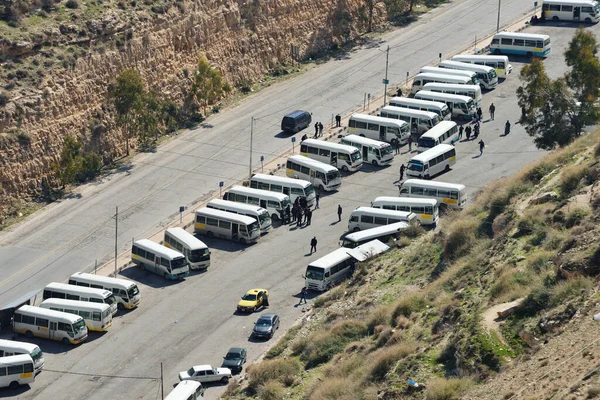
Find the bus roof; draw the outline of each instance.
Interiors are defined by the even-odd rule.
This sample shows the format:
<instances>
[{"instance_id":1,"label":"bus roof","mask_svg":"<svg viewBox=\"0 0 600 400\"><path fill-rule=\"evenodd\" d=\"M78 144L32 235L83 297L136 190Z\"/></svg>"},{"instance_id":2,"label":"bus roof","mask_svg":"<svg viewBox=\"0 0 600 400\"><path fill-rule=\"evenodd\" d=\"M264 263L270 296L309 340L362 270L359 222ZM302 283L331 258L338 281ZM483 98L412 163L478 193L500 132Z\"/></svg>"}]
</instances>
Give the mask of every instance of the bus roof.
<instances>
[{"instance_id":1,"label":"bus roof","mask_svg":"<svg viewBox=\"0 0 600 400\"><path fill-rule=\"evenodd\" d=\"M310 263L309 266L324 268L334 265L347 259L352 258L352 256L348 254L349 248L341 248L337 249L326 255Z\"/></svg>"},{"instance_id":2,"label":"bus roof","mask_svg":"<svg viewBox=\"0 0 600 400\"><path fill-rule=\"evenodd\" d=\"M424 79L441 80L446 80L456 82L465 82L463 83L471 82L471 78L455 75L450 74L434 73L429 73L420 73L415 76L412 80L420 78Z\"/></svg>"},{"instance_id":3,"label":"bus roof","mask_svg":"<svg viewBox=\"0 0 600 400\"><path fill-rule=\"evenodd\" d=\"M410 161L416 160L414 161L426 162L429 160L449 151L456 148L454 146L447 144L439 144L434 147L423 152L411 158Z\"/></svg>"},{"instance_id":4,"label":"bus roof","mask_svg":"<svg viewBox=\"0 0 600 400\"><path fill-rule=\"evenodd\" d=\"M401 186L408 185L414 185L422 187L447 188L445 189L458 189L459 191L465 189L465 185L461 184L449 183L436 181L417 179L408 179L402 183Z\"/></svg>"},{"instance_id":5,"label":"bus roof","mask_svg":"<svg viewBox=\"0 0 600 400\"><path fill-rule=\"evenodd\" d=\"M355 212L366 213L373 215L388 216L394 216L400 218L405 218L409 217L413 213L404 211L388 210L381 209L364 206L361 206L352 211L353 215Z\"/></svg>"},{"instance_id":6,"label":"bus roof","mask_svg":"<svg viewBox=\"0 0 600 400\"><path fill-rule=\"evenodd\" d=\"M504 61L508 63L508 56L504 55L478 55L464 54L460 54L452 57L452 60L462 59L477 60L483 61L487 60L492 61Z\"/></svg>"},{"instance_id":7,"label":"bus roof","mask_svg":"<svg viewBox=\"0 0 600 400\"><path fill-rule=\"evenodd\" d=\"M438 124L423 134L421 137L430 137L435 138L443 134L457 125L455 122L451 121L440 121Z\"/></svg>"},{"instance_id":8,"label":"bus roof","mask_svg":"<svg viewBox=\"0 0 600 400\"><path fill-rule=\"evenodd\" d=\"M477 85L459 84L441 83L434 82L430 83L426 83L424 86L425 89L432 88L454 89L461 90L459 89L468 90L472 90L476 92L481 90L480 86Z\"/></svg>"},{"instance_id":9,"label":"bus roof","mask_svg":"<svg viewBox=\"0 0 600 400\"><path fill-rule=\"evenodd\" d=\"M447 69L466 72L470 71L474 73L474 71L480 71L478 72L488 73L495 69L489 66L475 64L458 61L448 60L443 61L439 64L445 67L440 69Z\"/></svg>"},{"instance_id":10,"label":"bus roof","mask_svg":"<svg viewBox=\"0 0 600 400\"><path fill-rule=\"evenodd\" d=\"M348 253L354 258L358 261L362 262L367 260L382 253L389 251L390 247L380 241L376 239L358 246L352 249L348 249Z\"/></svg>"},{"instance_id":11,"label":"bus roof","mask_svg":"<svg viewBox=\"0 0 600 400\"><path fill-rule=\"evenodd\" d=\"M35 350L39 348L39 346L35 344L31 343L4 339L0 339L0 349L8 349L21 350L29 352L33 352Z\"/></svg>"},{"instance_id":12,"label":"bus roof","mask_svg":"<svg viewBox=\"0 0 600 400\"><path fill-rule=\"evenodd\" d=\"M11 366L17 364L28 362L34 363L32 357L28 354L18 354L20 355L16 355L4 357L0 357L0 367Z\"/></svg>"},{"instance_id":13,"label":"bus roof","mask_svg":"<svg viewBox=\"0 0 600 400\"><path fill-rule=\"evenodd\" d=\"M447 108L446 104L442 102L412 98L404 97L392 97L389 103L391 106L393 102L394 103L401 103L408 104L421 105L430 106L434 108L436 107L440 109Z\"/></svg>"},{"instance_id":14,"label":"bus roof","mask_svg":"<svg viewBox=\"0 0 600 400\"><path fill-rule=\"evenodd\" d=\"M200 382L189 380L185 380L178 383L176 387L168 394L165 400L181 400L188 399L192 394L196 393L201 386Z\"/></svg>"},{"instance_id":15,"label":"bus roof","mask_svg":"<svg viewBox=\"0 0 600 400\"><path fill-rule=\"evenodd\" d=\"M68 306L85 310L89 310L103 312L109 309L111 305L104 303L99 303L74 300L66 299L50 298L43 301L40 306L41 308L45 308L47 309L54 306L67 308Z\"/></svg>"},{"instance_id":16,"label":"bus roof","mask_svg":"<svg viewBox=\"0 0 600 400\"><path fill-rule=\"evenodd\" d=\"M426 90L420 90L415 94L415 98L418 96L437 98L451 100L455 100L467 102L472 101L472 98L468 96L455 94L447 93L434 92Z\"/></svg>"},{"instance_id":17,"label":"bus roof","mask_svg":"<svg viewBox=\"0 0 600 400\"><path fill-rule=\"evenodd\" d=\"M476 74L475 72L467 70L463 70L443 68L439 67L426 66L421 68L420 73L428 73L446 75L450 75L463 76L468 77L472 79Z\"/></svg>"},{"instance_id":18,"label":"bus roof","mask_svg":"<svg viewBox=\"0 0 600 400\"><path fill-rule=\"evenodd\" d=\"M438 115L432 112L411 109L399 107L389 106L385 106L381 108L381 111L384 111L395 114L408 115L419 117L428 117L426 118L434 119L438 117ZM457 85L460 86L468 86L466 85Z\"/></svg>"},{"instance_id":19,"label":"bus roof","mask_svg":"<svg viewBox=\"0 0 600 400\"><path fill-rule=\"evenodd\" d=\"M44 289L58 290L67 292L71 292L89 294L94 294L99 295L103 297L108 297L113 294L109 290L87 287L83 286L79 286L56 282L52 282L47 285Z\"/></svg>"},{"instance_id":20,"label":"bus roof","mask_svg":"<svg viewBox=\"0 0 600 400\"><path fill-rule=\"evenodd\" d=\"M180 241L187 246L192 250L203 249L207 249L208 247L207 245L190 233L184 229L180 227L173 227L175 228L170 228L165 231ZM224 201L222 200L210 200L213 201ZM243 204L241 203L234 203L237 204Z\"/></svg>"},{"instance_id":21,"label":"bus roof","mask_svg":"<svg viewBox=\"0 0 600 400\"><path fill-rule=\"evenodd\" d=\"M345 151L349 153L354 153L360 150L356 148L348 145L337 143L320 140L314 139L307 139L303 141L302 140L301 145L303 144L313 146L318 148L322 148L330 150Z\"/></svg>"},{"instance_id":22,"label":"bus roof","mask_svg":"<svg viewBox=\"0 0 600 400\"><path fill-rule=\"evenodd\" d=\"M382 124L389 126L395 126L401 128L405 125L407 125L406 121L391 119L379 116L370 115L366 114L362 114L358 113L359 114L353 114L349 119L357 120L363 122L372 122Z\"/></svg>"},{"instance_id":23,"label":"bus roof","mask_svg":"<svg viewBox=\"0 0 600 400\"><path fill-rule=\"evenodd\" d=\"M288 160L299 163L299 164L317 169L321 172L327 173L329 172L338 171L338 169L328 164L315 160L309 158L301 155L288 156Z\"/></svg>"},{"instance_id":24,"label":"bus roof","mask_svg":"<svg viewBox=\"0 0 600 400\"><path fill-rule=\"evenodd\" d=\"M196 215L213 216L213 217L222 218L226 219L240 222L246 225L250 225L256 223L256 219L242 215L210 208L204 207L196 210Z\"/></svg>"},{"instance_id":25,"label":"bus roof","mask_svg":"<svg viewBox=\"0 0 600 400\"><path fill-rule=\"evenodd\" d=\"M284 184L287 184L291 186L302 187L303 189L312 185L309 181L298 179L292 178L273 175L263 174L256 174L252 176L251 180L259 180L267 182L272 182Z\"/></svg>"},{"instance_id":26,"label":"bus roof","mask_svg":"<svg viewBox=\"0 0 600 400\"><path fill-rule=\"evenodd\" d=\"M260 196L264 198L269 199L280 202L290 197L287 195L282 193L265 190L252 188L241 186L233 186L227 191L241 194L250 195Z\"/></svg>"},{"instance_id":27,"label":"bus roof","mask_svg":"<svg viewBox=\"0 0 600 400\"><path fill-rule=\"evenodd\" d=\"M348 234L344 238L344 240L348 240L354 242L360 242L366 240L372 239L391 234L400 232L409 228L411 224L403 221L395 223L377 227L364 230Z\"/></svg>"},{"instance_id":28,"label":"bus roof","mask_svg":"<svg viewBox=\"0 0 600 400\"><path fill-rule=\"evenodd\" d=\"M368 138L353 134L350 134L343 137L342 140L348 140L352 142L377 148L390 147L390 143L383 142L376 140Z\"/></svg>"},{"instance_id":29,"label":"bus roof","mask_svg":"<svg viewBox=\"0 0 600 400\"><path fill-rule=\"evenodd\" d=\"M545 40L550 38L550 36L548 35L538 34L534 34L518 32L513 32L503 31L505 32L500 32L494 35L494 37L520 39L538 39Z\"/></svg>"},{"instance_id":30,"label":"bus roof","mask_svg":"<svg viewBox=\"0 0 600 400\"><path fill-rule=\"evenodd\" d=\"M182 254L175 250L171 249L159 244L147 239L135 240L134 245L149 250L162 256L164 256L172 260L178 258L184 257Z\"/></svg>"},{"instance_id":31,"label":"bus roof","mask_svg":"<svg viewBox=\"0 0 600 400\"><path fill-rule=\"evenodd\" d=\"M421 198L401 197L384 196L376 197L372 204L379 202L385 203L408 204L423 205L434 206L438 203L436 199Z\"/></svg>"},{"instance_id":32,"label":"bus roof","mask_svg":"<svg viewBox=\"0 0 600 400\"><path fill-rule=\"evenodd\" d=\"M135 282L125 279L116 278L105 276L99 275L80 272L77 272L70 276L74 279L80 279L89 281L93 282L97 282L106 284L117 285L127 288L127 289L131 287L136 286Z\"/></svg>"},{"instance_id":33,"label":"bus roof","mask_svg":"<svg viewBox=\"0 0 600 400\"><path fill-rule=\"evenodd\" d=\"M28 305L24 305L14 312L22 313L28 315L52 317L58 319L62 319L62 321L66 321L71 324L78 322L84 318L77 315L42 308Z\"/></svg>"}]
</instances>

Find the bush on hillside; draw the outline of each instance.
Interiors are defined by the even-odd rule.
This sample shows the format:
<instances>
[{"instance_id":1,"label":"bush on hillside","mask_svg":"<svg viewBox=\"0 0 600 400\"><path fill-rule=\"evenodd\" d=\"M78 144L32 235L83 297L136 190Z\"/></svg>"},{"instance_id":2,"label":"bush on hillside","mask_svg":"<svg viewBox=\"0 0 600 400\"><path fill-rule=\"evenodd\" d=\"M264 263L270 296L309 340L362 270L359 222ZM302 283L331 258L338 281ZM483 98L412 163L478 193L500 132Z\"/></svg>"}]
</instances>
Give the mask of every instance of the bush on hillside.
<instances>
[{"instance_id":1,"label":"bush on hillside","mask_svg":"<svg viewBox=\"0 0 600 400\"><path fill-rule=\"evenodd\" d=\"M357 383L357 379L346 377L339 377L321 380L315 385L315 389L311 394L309 398L311 400L329 400L333 399L340 400L354 400L361 397L359 393L361 392L360 386Z\"/></svg>"},{"instance_id":2,"label":"bush on hillside","mask_svg":"<svg viewBox=\"0 0 600 400\"><path fill-rule=\"evenodd\" d=\"M368 334L373 334L376 326L389 324L391 317L391 310L389 306L385 305L386 306L381 306L369 314L369 317L367 321Z\"/></svg>"},{"instance_id":3,"label":"bush on hillside","mask_svg":"<svg viewBox=\"0 0 600 400\"><path fill-rule=\"evenodd\" d=\"M569 198L575 191L578 188L581 181L588 173L588 167L583 165L573 165L567 167L563 169L559 184L560 193L563 199Z\"/></svg>"},{"instance_id":4,"label":"bush on hillside","mask_svg":"<svg viewBox=\"0 0 600 400\"><path fill-rule=\"evenodd\" d=\"M469 252L477 238L477 232L479 224L477 218L464 216L461 218L453 220L448 230L444 244L443 254L447 261L448 260L455 259L463 256Z\"/></svg>"},{"instance_id":5,"label":"bush on hillside","mask_svg":"<svg viewBox=\"0 0 600 400\"><path fill-rule=\"evenodd\" d=\"M400 343L377 350L369 356L369 372L368 379L374 382L379 382L383 380L388 372L389 372L396 366L397 362L415 352L417 348L417 344L410 342L406 342L404 343Z\"/></svg>"},{"instance_id":6,"label":"bush on hillside","mask_svg":"<svg viewBox=\"0 0 600 400\"><path fill-rule=\"evenodd\" d=\"M452 400L459 399L461 395L465 393L473 384L472 380L468 378L452 378L448 379L444 378L435 378L427 384L426 395L426 400Z\"/></svg>"},{"instance_id":7,"label":"bush on hillside","mask_svg":"<svg viewBox=\"0 0 600 400\"><path fill-rule=\"evenodd\" d=\"M517 313L524 316L532 316L536 314L549 306L552 295L551 291L547 287L541 286L533 289L522 302L520 307Z\"/></svg>"},{"instance_id":8,"label":"bush on hillside","mask_svg":"<svg viewBox=\"0 0 600 400\"><path fill-rule=\"evenodd\" d=\"M524 176L525 180L534 184L538 184L541 180L555 168L556 168L556 164L545 160L541 161L527 171Z\"/></svg>"},{"instance_id":9,"label":"bush on hillside","mask_svg":"<svg viewBox=\"0 0 600 400\"><path fill-rule=\"evenodd\" d=\"M337 354L343 351L348 341L345 340L337 335L333 334L329 331L325 332L318 332L312 335L308 341L306 341L301 354L301 360L306 363L306 368L312 368L321 364L327 362Z\"/></svg>"},{"instance_id":10,"label":"bush on hillside","mask_svg":"<svg viewBox=\"0 0 600 400\"><path fill-rule=\"evenodd\" d=\"M590 214L588 209L581 207L576 207L569 211L566 216L565 220L565 224L569 229L579 224Z\"/></svg>"},{"instance_id":11,"label":"bush on hillside","mask_svg":"<svg viewBox=\"0 0 600 400\"><path fill-rule=\"evenodd\" d=\"M359 339L367 335L368 330L366 324L360 321L350 320L345 321L341 321L335 324L330 330L332 334L337 335L345 339L352 340Z\"/></svg>"},{"instance_id":12,"label":"bush on hillside","mask_svg":"<svg viewBox=\"0 0 600 400\"><path fill-rule=\"evenodd\" d=\"M275 380L269 380L263 384L258 388L257 392L261 400L279 400L283 398L285 394L285 389L284 385L280 382Z\"/></svg>"},{"instance_id":13,"label":"bush on hillside","mask_svg":"<svg viewBox=\"0 0 600 400\"><path fill-rule=\"evenodd\" d=\"M247 370L248 382L248 390L250 394L254 394L258 392L259 388L268 382L268 381L275 380L286 386L292 385L295 381L296 375L300 372L301 368L297 361L293 359L278 359L274 360L267 360L260 363L249 366Z\"/></svg>"},{"instance_id":14,"label":"bush on hillside","mask_svg":"<svg viewBox=\"0 0 600 400\"><path fill-rule=\"evenodd\" d=\"M425 308L426 304L426 300L422 296L418 295L411 295L399 298L393 305L392 320L393 324L395 322L398 316L403 316L409 318L413 312L418 312Z\"/></svg>"}]
</instances>

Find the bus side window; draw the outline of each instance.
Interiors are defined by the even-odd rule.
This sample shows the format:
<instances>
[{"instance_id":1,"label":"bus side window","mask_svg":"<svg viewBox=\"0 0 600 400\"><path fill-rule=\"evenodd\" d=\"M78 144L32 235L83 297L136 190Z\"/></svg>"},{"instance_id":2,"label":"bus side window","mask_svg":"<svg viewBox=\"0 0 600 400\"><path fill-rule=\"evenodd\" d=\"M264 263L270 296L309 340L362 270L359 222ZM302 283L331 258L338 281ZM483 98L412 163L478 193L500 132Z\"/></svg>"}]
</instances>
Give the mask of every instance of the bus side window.
<instances>
[{"instance_id":1,"label":"bus side window","mask_svg":"<svg viewBox=\"0 0 600 400\"><path fill-rule=\"evenodd\" d=\"M402 187L402 188L400 192L402 194L409 194L409 188L407 187Z\"/></svg>"}]
</instances>

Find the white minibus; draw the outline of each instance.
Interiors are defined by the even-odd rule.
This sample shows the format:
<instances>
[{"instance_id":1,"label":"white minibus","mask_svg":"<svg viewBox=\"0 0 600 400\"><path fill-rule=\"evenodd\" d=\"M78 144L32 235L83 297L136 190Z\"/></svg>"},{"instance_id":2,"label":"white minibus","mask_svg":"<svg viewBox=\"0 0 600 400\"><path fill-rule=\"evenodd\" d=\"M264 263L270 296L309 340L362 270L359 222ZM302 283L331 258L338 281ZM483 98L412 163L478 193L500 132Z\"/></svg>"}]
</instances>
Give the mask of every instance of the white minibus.
<instances>
[{"instance_id":1,"label":"white minibus","mask_svg":"<svg viewBox=\"0 0 600 400\"><path fill-rule=\"evenodd\" d=\"M55 311L27 305L24 305L15 311L13 318L13 328L14 332L22 334L29 338L35 336L60 341L66 344L79 344L88 338L88 330L82 317L71 314Z\"/></svg>"},{"instance_id":2,"label":"white minibus","mask_svg":"<svg viewBox=\"0 0 600 400\"><path fill-rule=\"evenodd\" d=\"M229 240L238 241L243 244L255 243L260 237L260 228L258 223L254 218L219 210L204 207L196 211L195 218L195 232L199 234L206 234L209 238L216 237Z\"/></svg>"},{"instance_id":3,"label":"white minibus","mask_svg":"<svg viewBox=\"0 0 600 400\"><path fill-rule=\"evenodd\" d=\"M189 276L189 266L183 254L147 239L141 239L134 242L132 246L132 262L141 268L162 276L166 279L176 280L177 279L182 279Z\"/></svg>"},{"instance_id":4,"label":"white minibus","mask_svg":"<svg viewBox=\"0 0 600 400\"><path fill-rule=\"evenodd\" d=\"M349 118L348 129L350 133L380 141L399 145L407 143L410 135L410 127L406 122L382 117L364 114L354 114Z\"/></svg>"},{"instance_id":5,"label":"white minibus","mask_svg":"<svg viewBox=\"0 0 600 400\"><path fill-rule=\"evenodd\" d=\"M291 206L291 201L289 196L285 194L276 192L240 186L233 186L223 195L223 200L226 200L258 206L266 209L271 216L271 219L276 221L282 218L284 212L287 206Z\"/></svg>"},{"instance_id":6,"label":"white minibus","mask_svg":"<svg viewBox=\"0 0 600 400\"><path fill-rule=\"evenodd\" d=\"M21 385L28 384L35 381L34 363L31 357L25 353L20 355L17 355L0 358L0 387L8 387L14 390Z\"/></svg>"},{"instance_id":7,"label":"white minibus","mask_svg":"<svg viewBox=\"0 0 600 400\"><path fill-rule=\"evenodd\" d=\"M165 400L199 400L203 399L204 389L200 382L195 381L191 380L185 380L178 383L176 387L168 394Z\"/></svg>"},{"instance_id":8,"label":"white minibus","mask_svg":"<svg viewBox=\"0 0 600 400\"><path fill-rule=\"evenodd\" d=\"M174 227L166 230L164 234L163 245L168 248L175 250L184 255L190 269L195 270L206 270L210 264L210 251L207 245L181 227ZM270 217L268 217L267 211L263 210L267 217L270 223ZM215 201L223 201L221 200L212 200Z\"/></svg>"},{"instance_id":9,"label":"white minibus","mask_svg":"<svg viewBox=\"0 0 600 400\"><path fill-rule=\"evenodd\" d=\"M334 143L321 140L311 139L307 139L301 142L300 151L301 155L333 166L345 172L352 171L356 171L361 168L363 162L360 151L354 147L342 144Z\"/></svg>"},{"instance_id":10,"label":"white minibus","mask_svg":"<svg viewBox=\"0 0 600 400\"><path fill-rule=\"evenodd\" d=\"M547 35L534 34L518 32L501 32L494 35L490 47L490 52L497 54L510 54L541 57L545 57L551 52L551 44L550 37Z\"/></svg>"},{"instance_id":11,"label":"white minibus","mask_svg":"<svg viewBox=\"0 0 600 400\"><path fill-rule=\"evenodd\" d=\"M452 57L452 61L456 61L478 65L488 66L494 68L498 77L504 79L511 73L513 68L509 61L507 56L497 55L478 55L460 54Z\"/></svg>"},{"instance_id":12,"label":"white minibus","mask_svg":"<svg viewBox=\"0 0 600 400\"><path fill-rule=\"evenodd\" d=\"M353 271L356 260L348 253L349 249L342 247L310 263L307 267L305 275L305 287L310 290L323 291L330 289L351 275Z\"/></svg>"},{"instance_id":13,"label":"white minibus","mask_svg":"<svg viewBox=\"0 0 600 400\"><path fill-rule=\"evenodd\" d=\"M475 107L480 107L482 103L482 96L481 87L477 85L463 85L440 83L429 83L424 86L424 90L436 92L453 94L467 96L471 97L474 101Z\"/></svg>"},{"instance_id":14,"label":"white minibus","mask_svg":"<svg viewBox=\"0 0 600 400\"><path fill-rule=\"evenodd\" d=\"M440 173L449 171L451 166L455 164L456 160L456 150L454 146L446 144L441 144L430 149L411 158L408 163L407 172L407 176L428 179Z\"/></svg>"},{"instance_id":15,"label":"white minibus","mask_svg":"<svg viewBox=\"0 0 600 400\"><path fill-rule=\"evenodd\" d=\"M118 302L117 307L122 308L132 309L137 307L141 300L141 295L139 289L135 283L129 280L98 275L79 272L77 272L70 277L68 283L71 285L81 286L108 290L112 292Z\"/></svg>"},{"instance_id":16,"label":"white minibus","mask_svg":"<svg viewBox=\"0 0 600 400\"><path fill-rule=\"evenodd\" d=\"M31 343L15 341L12 340L0 339L0 358L5 357L24 354L29 355L32 359L34 363L36 374L40 372L45 362L43 354L40 348L36 345Z\"/></svg>"},{"instance_id":17,"label":"white minibus","mask_svg":"<svg viewBox=\"0 0 600 400\"><path fill-rule=\"evenodd\" d=\"M386 210L369 207L358 207L357 209L353 210L350 216L348 226L348 230L352 232L356 232L360 230L368 229L380 226L387 225L398 222L407 222L411 224L418 222L416 215L410 212Z\"/></svg>"},{"instance_id":18,"label":"white minibus","mask_svg":"<svg viewBox=\"0 0 600 400\"><path fill-rule=\"evenodd\" d=\"M598 22L600 18L600 6L597 1L591 0L544 0L542 3L543 18L547 20L560 21L558 20L570 21L592 23Z\"/></svg>"},{"instance_id":19,"label":"white minibus","mask_svg":"<svg viewBox=\"0 0 600 400\"><path fill-rule=\"evenodd\" d=\"M250 180L250 187L252 188L282 193L289 196L292 203L294 203L298 197L304 197L306 200L309 207L312 207L315 203L316 194L315 193L314 186L308 180L295 179L286 177L263 174L254 174Z\"/></svg>"},{"instance_id":20,"label":"white minibus","mask_svg":"<svg viewBox=\"0 0 600 400\"><path fill-rule=\"evenodd\" d=\"M350 233L344 236L342 243L342 246L346 248L355 248L363 244L376 239L384 243L397 239L401 233L401 232L410 228L410 224L407 222L399 222L368 229L356 232Z\"/></svg>"},{"instance_id":21,"label":"white minibus","mask_svg":"<svg viewBox=\"0 0 600 400\"><path fill-rule=\"evenodd\" d=\"M424 111L434 112L439 116L441 120L450 120L452 116L451 112L448 106L443 102L441 102L404 97L393 97L389 103L390 106L407 108L412 109Z\"/></svg>"},{"instance_id":22,"label":"white minibus","mask_svg":"<svg viewBox=\"0 0 600 400\"><path fill-rule=\"evenodd\" d=\"M77 315L83 318L89 331L106 331L112 324L112 315L110 308L107 304L103 304L73 300L51 298L43 301L39 306L42 308Z\"/></svg>"},{"instance_id":23,"label":"white minibus","mask_svg":"<svg viewBox=\"0 0 600 400\"><path fill-rule=\"evenodd\" d=\"M430 101L434 102L445 103L448 107L452 116L452 119L472 120L474 115L476 114L476 108L473 99L467 96L423 90L416 93L414 99Z\"/></svg>"},{"instance_id":24,"label":"white minibus","mask_svg":"<svg viewBox=\"0 0 600 400\"><path fill-rule=\"evenodd\" d=\"M417 151L420 153L428 150L440 144L453 144L458 141L458 127L456 123L451 121L443 121L417 139L418 140Z\"/></svg>"},{"instance_id":25,"label":"white minibus","mask_svg":"<svg viewBox=\"0 0 600 400\"><path fill-rule=\"evenodd\" d=\"M481 87L490 90L495 88L498 84L498 76L494 68L483 65L479 65L449 60L445 60L440 63L440 69L448 71L452 71L469 72L477 74L478 81Z\"/></svg>"},{"instance_id":26,"label":"white minibus","mask_svg":"<svg viewBox=\"0 0 600 400\"><path fill-rule=\"evenodd\" d=\"M387 118L397 119L405 121L409 124L412 134L422 134L440 122L440 117L436 114L431 112L398 107L390 106L383 106L380 111L380 116Z\"/></svg>"},{"instance_id":27,"label":"white minibus","mask_svg":"<svg viewBox=\"0 0 600 400\"><path fill-rule=\"evenodd\" d=\"M439 209L437 204L437 200L433 199L394 197L381 196L376 198L371 205L374 208L380 208L386 210L390 210L410 212L414 213L422 225L436 225L439 220Z\"/></svg>"},{"instance_id":28,"label":"white minibus","mask_svg":"<svg viewBox=\"0 0 600 400\"><path fill-rule=\"evenodd\" d=\"M413 78L413 82L411 90L413 94L420 90L422 90L426 84L431 83L442 83L460 85L472 85L471 79L467 77L462 76L437 74L429 73L419 73Z\"/></svg>"},{"instance_id":29,"label":"white minibus","mask_svg":"<svg viewBox=\"0 0 600 400\"><path fill-rule=\"evenodd\" d=\"M67 284L62 283L52 282L45 287L43 293L43 299L54 298L76 300L95 303L103 303L109 305L112 315L116 314L117 310L117 301L112 292L108 290Z\"/></svg>"},{"instance_id":30,"label":"white minibus","mask_svg":"<svg viewBox=\"0 0 600 400\"><path fill-rule=\"evenodd\" d=\"M441 207L444 205L455 208L461 208L466 204L467 198L465 188L466 185L416 179L408 179L399 186L400 196L405 197L430 198L436 199Z\"/></svg>"},{"instance_id":31,"label":"white minibus","mask_svg":"<svg viewBox=\"0 0 600 400\"><path fill-rule=\"evenodd\" d=\"M480 85L481 84L476 73L468 70L450 69L440 67L426 66L420 69L420 73L425 73L445 75L452 75L466 77L472 80L468 84Z\"/></svg>"},{"instance_id":32,"label":"white minibus","mask_svg":"<svg viewBox=\"0 0 600 400\"><path fill-rule=\"evenodd\" d=\"M361 153L363 158L363 162L372 164L376 166L389 165L392 163L394 156L392 147L387 143L356 135L351 134L346 136L341 139L341 143L357 148Z\"/></svg>"},{"instance_id":33,"label":"white minibus","mask_svg":"<svg viewBox=\"0 0 600 400\"><path fill-rule=\"evenodd\" d=\"M261 232L266 233L272 228L272 221L268 211L261 207L255 205L232 201L217 199L213 199L207 203L206 207L229 212L254 218L259 224Z\"/></svg>"},{"instance_id":34,"label":"white minibus","mask_svg":"<svg viewBox=\"0 0 600 400\"><path fill-rule=\"evenodd\" d=\"M342 183L340 173L338 169L330 165L299 155L295 155L288 158L286 164L286 175L291 178L296 178L308 180L321 191L333 191L340 187Z\"/></svg>"}]
</instances>

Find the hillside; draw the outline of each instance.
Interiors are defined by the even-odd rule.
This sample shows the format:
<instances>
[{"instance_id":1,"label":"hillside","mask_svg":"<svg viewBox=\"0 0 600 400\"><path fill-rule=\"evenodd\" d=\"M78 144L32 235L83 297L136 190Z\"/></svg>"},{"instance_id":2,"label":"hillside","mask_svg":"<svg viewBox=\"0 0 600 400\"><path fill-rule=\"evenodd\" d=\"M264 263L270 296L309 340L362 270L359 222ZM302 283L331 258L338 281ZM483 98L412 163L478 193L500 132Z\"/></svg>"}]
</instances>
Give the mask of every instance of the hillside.
<instances>
[{"instance_id":1,"label":"hillside","mask_svg":"<svg viewBox=\"0 0 600 400\"><path fill-rule=\"evenodd\" d=\"M350 280L313 300L301 321L267 352L262 362L250 366L241 380L229 384L226 398L338 400L373 399L497 399L596 398L600 392L600 378L596 376L600 353L597 336L598 324L591 317L600 311L597 276L600 271L599 227L600 195L597 182L600 171L600 131L579 139L566 148L556 151L513 177L492 183L481 191L469 208L443 216L440 226L434 231L415 231L397 241L392 251L360 266Z\"/></svg>"}]
</instances>

